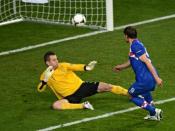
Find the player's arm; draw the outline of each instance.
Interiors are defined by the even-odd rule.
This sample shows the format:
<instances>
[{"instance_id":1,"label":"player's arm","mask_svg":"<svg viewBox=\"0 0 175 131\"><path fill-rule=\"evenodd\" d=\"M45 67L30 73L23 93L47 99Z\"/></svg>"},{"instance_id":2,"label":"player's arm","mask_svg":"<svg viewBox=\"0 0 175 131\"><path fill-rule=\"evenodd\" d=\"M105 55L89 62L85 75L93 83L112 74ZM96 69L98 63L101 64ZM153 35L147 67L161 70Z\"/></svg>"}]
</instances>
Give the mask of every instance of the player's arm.
<instances>
[{"instance_id":1,"label":"player's arm","mask_svg":"<svg viewBox=\"0 0 175 131\"><path fill-rule=\"evenodd\" d=\"M54 71L52 66L49 66L45 71L42 76L44 78L41 78L41 82L38 84L37 89L40 93L41 92L45 90L47 85L47 83L49 79L53 73Z\"/></svg>"},{"instance_id":2,"label":"player's arm","mask_svg":"<svg viewBox=\"0 0 175 131\"><path fill-rule=\"evenodd\" d=\"M128 61L122 64L115 66L113 69L114 72L118 72L124 69L126 69L130 67L130 61L128 59Z\"/></svg>"},{"instance_id":3,"label":"player's arm","mask_svg":"<svg viewBox=\"0 0 175 131\"><path fill-rule=\"evenodd\" d=\"M151 60L147 58L146 53L143 54L143 55L139 57L140 60L145 63L147 67L153 76L156 82L159 86L162 86L163 81L162 80L158 75L155 69L150 61Z\"/></svg>"},{"instance_id":4,"label":"player's arm","mask_svg":"<svg viewBox=\"0 0 175 131\"><path fill-rule=\"evenodd\" d=\"M96 61L91 61L90 63L86 65L84 64L67 64L67 68L70 70L75 71L89 71L93 70L95 66L97 63Z\"/></svg>"},{"instance_id":5,"label":"player's arm","mask_svg":"<svg viewBox=\"0 0 175 131\"><path fill-rule=\"evenodd\" d=\"M85 65L86 64L75 64L67 63L63 65L67 65L66 66L68 70L77 71L84 71Z\"/></svg>"}]
</instances>

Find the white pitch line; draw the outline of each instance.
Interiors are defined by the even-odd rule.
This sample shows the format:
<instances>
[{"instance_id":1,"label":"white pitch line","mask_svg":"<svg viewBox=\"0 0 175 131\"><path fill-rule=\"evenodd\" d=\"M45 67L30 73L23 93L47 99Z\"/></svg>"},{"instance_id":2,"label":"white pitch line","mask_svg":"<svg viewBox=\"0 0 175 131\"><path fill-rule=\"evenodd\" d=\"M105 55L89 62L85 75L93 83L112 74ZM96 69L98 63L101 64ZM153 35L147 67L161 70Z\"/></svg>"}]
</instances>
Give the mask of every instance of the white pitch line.
<instances>
[{"instance_id":1,"label":"white pitch line","mask_svg":"<svg viewBox=\"0 0 175 131\"><path fill-rule=\"evenodd\" d=\"M69 37L57 40L54 40L52 41L39 44L25 47L17 49L10 50L8 51L0 52L0 56L3 56L12 54L22 52L29 50L38 48L50 45L52 45L67 41L73 40L86 37L92 36L102 33L109 32L105 30L101 30L103 31L95 31L93 32L80 35L72 36L74 37ZM171 15L170 15L156 18L143 21L134 23L121 26L117 27L115 27L115 31L116 30L124 29L127 26L135 26L151 23L159 21L168 19L175 18L175 14Z\"/></svg>"},{"instance_id":2,"label":"white pitch line","mask_svg":"<svg viewBox=\"0 0 175 131\"><path fill-rule=\"evenodd\" d=\"M93 117L84 118L80 120L75 121L63 124L58 124L60 125L52 126L47 128L36 130L39 131L50 131L56 129L70 126L80 124L82 123L91 121L100 119L108 117L115 115L121 114L133 111L140 109L140 107L132 107L127 109L126 109L113 112L111 112L100 115ZM163 104L168 102L175 101L175 97L167 99L163 100L160 100L156 102L154 103L158 105L160 104Z\"/></svg>"},{"instance_id":3,"label":"white pitch line","mask_svg":"<svg viewBox=\"0 0 175 131\"><path fill-rule=\"evenodd\" d=\"M106 32L108 31L105 30L101 31L97 31L93 32L80 35L72 36L74 37L69 37L57 40L54 40L52 41L39 44L25 47L17 49L7 51L1 52L0 51L0 56L8 55L11 54L15 53L22 52L29 50L34 49L41 47L48 46L48 45L52 45L67 41L77 39L86 37L95 35L101 33Z\"/></svg>"},{"instance_id":4,"label":"white pitch line","mask_svg":"<svg viewBox=\"0 0 175 131\"><path fill-rule=\"evenodd\" d=\"M171 15L155 18L153 19L145 20L143 21L130 24L117 27L115 27L115 30L118 30L123 29L128 26L136 26L146 24L155 22L169 19L174 18L175 18L175 14Z\"/></svg>"}]
</instances>

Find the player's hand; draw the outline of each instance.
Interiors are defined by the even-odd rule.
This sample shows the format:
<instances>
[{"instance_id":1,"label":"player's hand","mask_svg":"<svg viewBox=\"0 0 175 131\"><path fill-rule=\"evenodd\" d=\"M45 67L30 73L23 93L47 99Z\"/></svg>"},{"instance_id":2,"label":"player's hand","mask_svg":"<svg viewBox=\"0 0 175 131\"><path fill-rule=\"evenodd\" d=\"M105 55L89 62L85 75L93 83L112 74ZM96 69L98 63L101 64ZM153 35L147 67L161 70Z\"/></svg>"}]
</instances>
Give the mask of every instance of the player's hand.
<instances>
[{"instance_id":1,"label":"player's hand","mask_svg":"<svg viewBox=\"0 0 175 131\"><path fill-rule=\"evenodd\" d=\"M48 82L49 78L50 78L54 71L54 70L52 66L50 66L45 70L44 75L44 82Z\"/></svg>"},{"instance_id":2,"label":"player's hand","mask_svg":"<svg viewBox=\"0 0 175 131\"><path fill-rule=\"evenodd\" d=\"M119 72L123 69L121 65L118 65L114 67L113 70L113 71L117 73L118 72Z\"/></svg>"},{"instance_id":3,"label":"player's hand","mask_svg":"<svg viewBox=\"0 0 175 131\"><path fill-rule=\"evenodd\" d=\"M157 79L156 77L156 82L158 86L162 87L163 85L163 80L162 79L158 77Z\"/></svg>"},{"instance_id":4,"label":"player's hand","mask_svg":"<svg viewBox=\"0 0 175 131\"><path fill-rule=\"evenodd\" d=\"M86 66L86 70L89 71L93 70L95 66L97 63L97 61L92 61Z\"/></svg>"}]
</instances>

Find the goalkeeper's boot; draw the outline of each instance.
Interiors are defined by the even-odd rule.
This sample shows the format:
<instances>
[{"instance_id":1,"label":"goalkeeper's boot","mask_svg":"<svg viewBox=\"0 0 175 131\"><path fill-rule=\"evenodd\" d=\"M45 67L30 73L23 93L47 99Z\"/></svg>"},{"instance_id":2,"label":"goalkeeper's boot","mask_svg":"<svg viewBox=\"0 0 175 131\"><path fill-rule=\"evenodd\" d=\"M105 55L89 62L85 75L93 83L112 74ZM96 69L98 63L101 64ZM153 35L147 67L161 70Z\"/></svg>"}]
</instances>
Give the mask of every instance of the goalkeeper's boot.
<instances>
[{"instance_id":1,"label":"goalkeeper's boot","mask_svg":"<svg viewBox=\"0 0 175 131\"><path fill-rule=\"evenodd\" d=\"M85 109L87 109L94 110L93 106L87 101L83 103Z\"/></svg>"}]
</instances>

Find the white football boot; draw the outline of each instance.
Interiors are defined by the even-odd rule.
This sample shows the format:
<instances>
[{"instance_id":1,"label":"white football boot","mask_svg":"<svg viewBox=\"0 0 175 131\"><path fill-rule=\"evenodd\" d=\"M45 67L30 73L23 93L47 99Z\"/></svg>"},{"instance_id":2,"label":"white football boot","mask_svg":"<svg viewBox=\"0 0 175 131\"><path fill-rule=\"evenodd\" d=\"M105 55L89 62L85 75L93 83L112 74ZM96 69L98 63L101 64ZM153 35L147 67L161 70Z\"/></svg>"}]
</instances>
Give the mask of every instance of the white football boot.
<instances>
[{"instance_id":1,"label":"white football boot","mask_svg":"<svg viewBox=\"0 0 175 131\"><path fill-rule=\"evenodd\" d=\"M157 108L155 109L156 113L155 115L159 121L163 118L162 113L163 115L163 111L160 109Z\"/></svg>"},{"instance_id":2,"label":"white football boot","mask_svg":"<svg viewBox=\"0 0 175 131\"><path fill-rule=\"evenodd\" d=\"M146 115L148 116L144 117L145 120L149 120L158 121L157 117L155 116Z\"/></svg>"},{"instance_id":3,"label":"white football boot","mask_svg":"<svg viewBox=\"0 0 175 131\"><path fill-rule=\"evenodd\" d=\"M163 113L161 109L157 109L156 107L155 112L157 113L153 116L148 115L145 117L143 118L146 120L151 120L160 121L163 117L162 118L162 113Z\"/></svg>"},{"instance_id":4,"label":"white football boot","mask_svg":"<svg viewBox=\"0 0 175 131\"><path fill-rule=\"evenodd\" d=\"M87 101L83 103L85 109L87 109L94 110L93 106Z\"/></svg>"}]
</instances>

